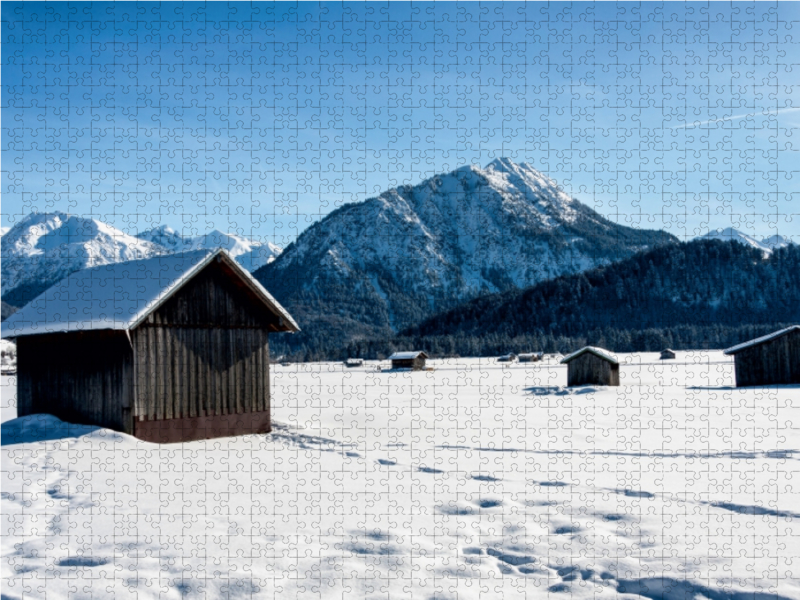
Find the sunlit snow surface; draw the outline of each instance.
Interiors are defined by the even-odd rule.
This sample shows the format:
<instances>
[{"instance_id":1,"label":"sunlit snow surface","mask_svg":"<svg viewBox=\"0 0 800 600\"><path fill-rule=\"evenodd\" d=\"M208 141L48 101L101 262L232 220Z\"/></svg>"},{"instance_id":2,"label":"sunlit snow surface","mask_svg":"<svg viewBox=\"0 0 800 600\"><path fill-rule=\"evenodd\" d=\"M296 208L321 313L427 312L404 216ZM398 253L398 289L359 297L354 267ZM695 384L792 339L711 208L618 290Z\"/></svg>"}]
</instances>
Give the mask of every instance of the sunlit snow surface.
<instances>
[{"instance_id":1,"label":"sunlit snow surface","mask_svg":"<svg viewBox=\"0 0 800 600\"><path fill-rule=\"evenodd\" d=\"M800 597L800 386L734 389L732 361L720 353L679 353L676 361L659 361L657 355L620 355L622 387L566 389L566 368L549 356L543 364L499 364L489 359L429 360L430 372L376 371L376 362L351 370L337 364L273 366L274 433L176 445L152 445L108 430L65 424L48 415L14 420L14 378L3 378L2 472L2 598L546 598L756 599Z\"/></svg>"}]
</instances>

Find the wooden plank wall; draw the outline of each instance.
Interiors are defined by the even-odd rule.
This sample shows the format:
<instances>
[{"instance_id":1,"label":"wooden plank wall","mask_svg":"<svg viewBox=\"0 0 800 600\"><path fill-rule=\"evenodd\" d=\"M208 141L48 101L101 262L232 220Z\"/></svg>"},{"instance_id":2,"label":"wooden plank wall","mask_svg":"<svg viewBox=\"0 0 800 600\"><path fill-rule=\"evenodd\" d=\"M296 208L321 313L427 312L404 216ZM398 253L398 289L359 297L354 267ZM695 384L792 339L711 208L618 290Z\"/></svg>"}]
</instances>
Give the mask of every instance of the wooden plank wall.
<instances>
[{"instance_id":1,"label":"wooden plank wall","mask_svg":"<svg viewBox=\"0 0 800 600\"><path fill-rule=\"evenodd\" d=\"M568 362L568 385L573 386L589 384L600 385L619 386L619 366L611 363L589 352L587 352Z\"/></svg>"},{"instance_id":2,"label":"wooden plank wall","mask_svg":"<svg viewBox=\"0 0 800 600\"><path fill-rule=\"evenodd\" d=\"M151 420L234 414L269 410L269 352L268 333L260 329L232 329L152 326L144 325L131 334L136 348L137 364L135 417Z\"/></svg>"},{"instance_id":3,"label":"wooden plank wall","mask_svg":"<svg viewBox=\"0 0 800 600\"><path fill-rule=\"evenodd\" d=\"M136 348L136 399L135 416L149 420L156 420L234 414L269 410L269 332L277 330L278 320L229 269L224 263L215 262L210 264L157 310L131 334Z\"/></svg>"},{"instance_id":4,"label":"wooden plank wall","mask_svg":"<svg viewBox=\"0 0 800 600\"><path fill-rule=\"evenodd\" d=\"M52 414L67 422L96 425L130 433L132 428L131 413L133 390L133 353L127 337L123 331L90 331L83 332L48 334L17 338L18 366L18 416L41 413Z\"/></svg>"},{"instance_id":5,"label":"wooden plank wall","mask_svg":"<svg viewBox=\"0 0 800 600\"><path fill-rule=\"evenodd\" d=\"M277 331L278 317L268 310L247 286L222 262L212 262L151 315L147 322L154 325L177 326L212 327L225 329L242 327L251 328L263 328L269 331Z\"/></svg>"},{"instance_id":6,"label":"wooden plank wall","mask_svg":"<svg viewBox=\"0 0 800 600\"><path fill-rule=\"evenodd\" d=\"M745 386L787 384L793 384L800 383L800 332L791 332L774 340L745 349L735 355L736 386Z\"/></svg>"}]
</instances>

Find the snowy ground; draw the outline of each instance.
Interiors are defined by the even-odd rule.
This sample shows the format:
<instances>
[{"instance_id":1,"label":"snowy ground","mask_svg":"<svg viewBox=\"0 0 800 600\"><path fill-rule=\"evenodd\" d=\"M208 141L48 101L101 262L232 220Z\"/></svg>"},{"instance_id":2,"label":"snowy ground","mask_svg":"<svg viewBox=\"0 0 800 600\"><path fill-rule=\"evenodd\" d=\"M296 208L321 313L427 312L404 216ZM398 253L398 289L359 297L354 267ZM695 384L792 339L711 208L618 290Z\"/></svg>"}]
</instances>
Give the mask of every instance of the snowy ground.
<instances>
[{"instance_id":1,"label":"snowy ground","mask_svg":"<svg viewBox=\"0 0 800 600\"><path fill-rule=\"evenodd\" d=\"M376 372L374 363L351 370L335 364L277 366L273 372L274 433L160 447L103 429L67 425L47 415L13 420L14 378L2 379L2 598L492 598L624 598L733 600L800 597L800 386L734 389L732 363L720 353L679 353L677 361L658 361L656 355L623 355L622 387L565 389L566 369L555 364L501 365L487 359L432 360L433 372Z\"/></svg>"}]
</instances>

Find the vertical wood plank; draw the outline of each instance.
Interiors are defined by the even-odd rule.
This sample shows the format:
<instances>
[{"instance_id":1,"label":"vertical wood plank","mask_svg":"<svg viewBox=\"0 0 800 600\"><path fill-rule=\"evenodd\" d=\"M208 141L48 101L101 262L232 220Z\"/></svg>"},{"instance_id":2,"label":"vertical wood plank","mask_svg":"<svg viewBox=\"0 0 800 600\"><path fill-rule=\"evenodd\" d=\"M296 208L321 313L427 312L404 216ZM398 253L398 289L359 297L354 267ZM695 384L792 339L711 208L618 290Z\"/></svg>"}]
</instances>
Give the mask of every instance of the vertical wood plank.
<instances>
[{"instance_id":1,"label":"vertical wood plank","mask_svg":"<svg viewBox=\"0 0 800 600\"><path fill-rule=\"evenodd\" d=\"M198 416L198 406L196 400L196 379L195 381L196 371L194 361L195 328L187 328L185 331L185 345L184 350L185 372L187 387L187 405L189 418Z\"/></svg>"},{"instance_id":2,"label":"vertical wood plank","mask_svg":"<svg viewBox=\"0 0 800 600\"><path fill-rule=\"evenodd\" d=\"M271 393L271 376L270 372L271 368L269 357L270 357L269 344L269 334L265 331L264 336L265 359L266 389L265 397L266 399L266 409L269 413L271 419L272 412Z\"/></svg>"},{"instance_id":3,"label":"vertical wood plank","mask_svg":"<svg viewBox=\"0 0 800 600\"><path fill-rule=\"evenodd\" d=\"M195 353L195 361L197 373L198 403L200 414L209 414L207 405L209 394L203 378L205 363L202 358L202 353L204 349L205 339L205 330L196 330L196 336L198 340Z\"/></svg>"},{"instance_id":4,"label":"vertical wood plank","mask_svg":"<svg viewBox=\"0 0 800 600\"><path fill-rule=\"evenodd\" d=\"M154 420L157 416L156 406L158 402L158 385L157 360L156 329L149 327L146 328L147 336L147 342L148 362L149 366L148 373L148 398L147 403L148 409L148 420Z\"/></svg>"},{"instance_id":5,"label":"vertical wood plank","mask_svg":"<svg viewBox=\"0 0 800 600\"><path fill-rule=\"evenodd\" d=\"M242 393L242 385L243 380L241 371L242 363L241 357L242 353L241 340L237 334L241 333L244 330L239 330L229 329L229 336L231 347L231 358L232 362L231 369L231 388L235 399L236 411L237 414L244 412Z\"/></svg>"},{"instance_id":6,"label":"vertical wood plank","mask_svg":"<svg viewBox=\"0 0 800 600\"><path fill-rule=\"evenodd\" d=\"M257 349L254 343L255 334L254 330L246 329L247 339L247 353L246 366L244 375L247 392L246 411L253 412L258 410L256 405L255 382L255 364L257 360Z\"/></svg>"},{"instance_id":7,"label":"vertical wood plank","mask_svg":"<svg viewBox=\"0 0 800 600\"><path fill-rule=\"evenodd\" d=\"M222 351L223 353L221 331L215 328L213 331L213 337L212 350L213 356L212 375L214 378L215 400L218 415L227 414L225 400L223 393L222 362Z\"/></svg>"},{"instance_id":8,"label":"vertical wood plank","mask_svg":"<svg viewBox=\"0 0 800 600\"><path fill-rule=\"evenodd\" d=\"M155 339L155 346L153 350L156 361L156 379L158 391L154 417L158 420L162 420L166 418L166 396L167 398L165 383L165 345L163 328L159 327L154 327Z\"/></svg>"}]
</instances>

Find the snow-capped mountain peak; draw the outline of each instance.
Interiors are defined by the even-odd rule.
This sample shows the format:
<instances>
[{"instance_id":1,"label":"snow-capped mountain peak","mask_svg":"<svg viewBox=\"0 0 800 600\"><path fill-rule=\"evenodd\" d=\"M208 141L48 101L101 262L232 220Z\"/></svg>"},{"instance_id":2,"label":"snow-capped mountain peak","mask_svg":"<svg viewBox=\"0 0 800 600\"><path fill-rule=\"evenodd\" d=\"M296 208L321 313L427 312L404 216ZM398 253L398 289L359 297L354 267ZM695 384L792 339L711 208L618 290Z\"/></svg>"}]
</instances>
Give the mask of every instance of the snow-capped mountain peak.
<instances>
[{"instance_id":1,"label":"snow-capped mountain peak","mask_svg":"<svg viewBox=\"0 0 800 600\"><path fill-rule=\"evenodd\" d=\"M78 269L153 256L167 252L163 247L127 234L98 220L70 215L60 212L47 213L34 213L23 219L8 231L2 238L2 291L5 300L7 293L14 297L14 291L21 287L26 288L25 296L29 296L32 290L45 288Z\"/></svg>"},{"instance_id":2,"label":"snow-capped mountain peak","mask_svg":"<svg viewBox=\"0 0 800 600\"><path fill-rule=\"evenodd\" d=\"M280 254L281 248L273 244L250 241L243 237L215 230L203 236L185 237L168 225L162 225L131 236L97 219L85 218L56 211L49 213L31 213L2 236L2 292L4 300L13 306L21 306L59 280L80 269L119 262L198 249L215 249L219 247L227 249L243 267L253 270L267 264Z\"/></svg>"},{"instance_id":3,"label":"snow-capped mountain peak","mask_svg":"<svg viewBox=\"0 0 800 600\"><path fill-rule=\"evenodd\" d=\"M729 227L728 228L713 230L702 237L706 239L718 239L724 241L734 241L763 250L769 250L756 239L733 228Z\"/></svg>"},{"instance_id":4,"label":"snow-capped mountain peak","mask_svg":"<svg viewBox=\"0 0 800 600\"><path fill-rule=\"evenodd\" d=\"M136 237L161 245L171 252L177 252L190 249L188 241L174 229L167 225L163 225L138 233Z\"/></svg>"},{"instance_id":5,"label":"snow-capped mountain peak","mask_svg":"<svg viewBox=\"0 0 800 600\"><path fill-rule=\"evenodd\" d=\"M482 168L470 165L428 179L416 185L403 185L363 202L345 205L309 228L275 261L255 275L300 315L309 311L309 298L322 303L309 318L330 318L329 333L342 326L344 338L365 327L400 329L423 316L481 294L524 287L559 275L576 272L622 258L655 244L676 240L663 232L637 230L617 225L566 194L557 183L529 165L501 158Z\"/></svg>"},{"instance_id":6,"label":"snow-capped mountain peak","mask_svg":"<svg viewBox=\"0 0 800 600\"><path fill-rule=\"evenodd\" d=\"M766 238L761 241L734 228L730 227L726 228L713 230L699 238L704 239L715 239L723 241L732 241L761 250L765 253L769 254L778 249L792 244L791 240L780 235L776 235Z\"/></svg>"},{"instance_id":7,"label":"snow-capped mountain peak","mask_svg":"<svg viewBox=\"0 0 800 600\"><path fill-rule=\"evenodd\" d=\"M140 233L136 237L148 240L166 247L171 252L175 252L192 250L225 248L244 268L252 271L270 262L281 253L282 249L275 244L249 240L245 237L235 234L223 232L217 229L203 235L192 237L185 237L167 225L163 225Z\"/></svg>"},{"instance_id":8,"label":"snow-capped mountain peak","mask_svg":"<svg viewBox=\"0 0 800 600\"><path fill-rule=\"evenodd\" d=\"M780 235L775 235L770 237L766 238L761 241L761 244L772 250L774 250L785 247L793 243L790 239L789 239Z\"/></svg>"}]
</instances>

